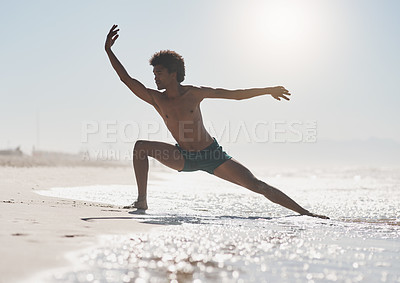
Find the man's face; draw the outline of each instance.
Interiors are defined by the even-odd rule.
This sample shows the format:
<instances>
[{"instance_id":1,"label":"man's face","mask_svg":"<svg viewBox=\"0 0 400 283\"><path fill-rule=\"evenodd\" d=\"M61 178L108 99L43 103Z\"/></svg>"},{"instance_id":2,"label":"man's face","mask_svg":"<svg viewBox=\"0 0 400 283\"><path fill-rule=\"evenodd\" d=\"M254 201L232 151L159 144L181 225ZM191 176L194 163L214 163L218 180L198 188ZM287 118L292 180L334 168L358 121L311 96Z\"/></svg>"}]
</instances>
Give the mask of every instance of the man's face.
<instances>
[{"instance_id":1,"label":"man's face","mask_svg":"<svg viewBox=\"0 0 400 283\"><path fill-rule=\"evenodd\" d=\"M157 88L159 90L165 89L169 84L175 80L176 82L175 73L170 73L169 74L168 69L161 65L155 65L153 69L154 77Z\"/></svg>"}]
</instances>

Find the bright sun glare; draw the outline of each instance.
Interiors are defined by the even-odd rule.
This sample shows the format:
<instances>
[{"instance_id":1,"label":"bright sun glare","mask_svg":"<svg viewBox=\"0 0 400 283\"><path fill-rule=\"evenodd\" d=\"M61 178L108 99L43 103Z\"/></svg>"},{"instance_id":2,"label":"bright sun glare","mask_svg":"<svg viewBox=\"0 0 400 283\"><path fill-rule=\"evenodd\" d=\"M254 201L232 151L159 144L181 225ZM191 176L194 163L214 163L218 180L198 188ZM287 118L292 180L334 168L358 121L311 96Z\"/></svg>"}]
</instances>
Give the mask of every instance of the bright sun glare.
<instances>
[{"instance_id":1,"label":"bright sun glare","mask_svg":"<svg viewBox=\"0 0 400 283\"><path fill-rule=\"evenodd\" d=\"M302 66L311 58L318 57L319 52L319 39L323 33L322 28L325 21L323 5L318 2L306 1L308 2L299 1L282 0L278 1L249 1L249 5L241 6L242 10L236 12L241 16L240 33L242 37L240 42L243 46L243 50L250 50L258 55L275 68L280 68L282 60L289 62L291 66Z\"/></svg>"},{"instance_id":2,"label":"bright sun glare","mask_svg":"<svg viewBox=\"0 0 400 283\"><path fill-rule=\"evenodd\" d=\"M258 39L269 42L273 41L277 41L289 43L302 43L309 39L311 33L317 28L314 24L316 15L315 11L312 10L310 5L307 5L300 1L283 1L255 1L253 5L249 5L248 16L248 24L251 28L252 32Z\"/></svg>"}]
</instances>

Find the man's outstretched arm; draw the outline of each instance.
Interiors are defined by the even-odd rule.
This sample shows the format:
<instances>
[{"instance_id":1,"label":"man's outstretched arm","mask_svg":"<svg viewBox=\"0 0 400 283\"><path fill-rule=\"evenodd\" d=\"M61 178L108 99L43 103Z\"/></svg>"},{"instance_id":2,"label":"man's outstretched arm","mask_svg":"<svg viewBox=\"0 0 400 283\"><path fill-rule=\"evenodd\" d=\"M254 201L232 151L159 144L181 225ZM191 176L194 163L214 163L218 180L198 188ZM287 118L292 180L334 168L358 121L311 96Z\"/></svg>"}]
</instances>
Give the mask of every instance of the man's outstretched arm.
<instances>
[{"instance_id":1,"label":"man's outstretched arm","mask_svg":"<svg viewBox=\"0 0 400 283\"><path fill-rule=\"evenodd\" d=\"M106 39L105 46L105 50L114 69L117 73L122 82L137 96L143 100L153 105L154 103L153 97L151 95L149 90L141 83L137 80L130 77L128 73L115 55L112 51L111 48L114 43L119 36L118 33L119 29L115 29L119 26L113 25L108 34Z\"/></svg>"},{"instance_id":2,"label":"man's outstretched arm","mask_svg":"<svg viewBox=\"0 0 400 283\"><path fill-rule=\"evenodd\" d=\"M287 96L291 95L288 90L281 86L275 86L277 87L256 88L236 90L229 90L225 89L217 88L216 89L207 87L202 87L198 89L201 94L203 98L217 98L230 99L241 100L263 95L270 95L274 98L278 100L282 98L286 100L290 100Z\"/></svg>"}]
</instances>

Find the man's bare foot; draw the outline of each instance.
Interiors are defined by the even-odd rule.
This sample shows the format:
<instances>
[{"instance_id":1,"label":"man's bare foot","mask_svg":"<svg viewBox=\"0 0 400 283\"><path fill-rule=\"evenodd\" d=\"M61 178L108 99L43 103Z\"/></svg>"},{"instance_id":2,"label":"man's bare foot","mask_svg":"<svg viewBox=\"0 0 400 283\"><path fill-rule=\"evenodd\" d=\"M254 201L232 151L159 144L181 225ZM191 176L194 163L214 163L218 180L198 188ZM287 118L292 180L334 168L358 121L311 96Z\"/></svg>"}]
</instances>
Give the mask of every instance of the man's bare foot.
<instances>
[{"instance_id":1,"label":"man's bare foot","mask_svg":"<svg viewBox=\"0 0 400 283\"><path fill-rule=\"evenodd\" d=\"M132 205L125 206L122 208L126 209L130 209L135 208L145 210L149 209L148 208L147 201L145 200L141 201L136 201L131 204Z\"/></svg>"}]
</instances>

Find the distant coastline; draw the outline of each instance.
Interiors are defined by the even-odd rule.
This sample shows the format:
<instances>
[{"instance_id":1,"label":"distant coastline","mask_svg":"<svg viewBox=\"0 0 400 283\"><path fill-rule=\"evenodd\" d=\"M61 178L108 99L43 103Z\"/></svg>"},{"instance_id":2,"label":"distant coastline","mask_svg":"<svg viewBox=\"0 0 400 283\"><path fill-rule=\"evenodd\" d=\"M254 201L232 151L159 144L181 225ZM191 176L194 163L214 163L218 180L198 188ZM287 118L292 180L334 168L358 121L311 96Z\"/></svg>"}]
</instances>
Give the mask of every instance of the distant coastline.
<instances>
[{"instance_id":1,"label":"distant coastline","mask_svg":"<svg viewBox=\"0 0 400 283\"><path fill-rule=\"evenodd\" d=\"M36 150L30 155L25 154L17 148L16 149L0 150L0 166L23 167L50 166L51 167L56 166L81 166L104 167L123 167L130 166L130 163L118 161L119 160L94 160L86 157L85 152L74 154L60 152L50 151L40 151Z\"/></svg>"}]
</instances>

